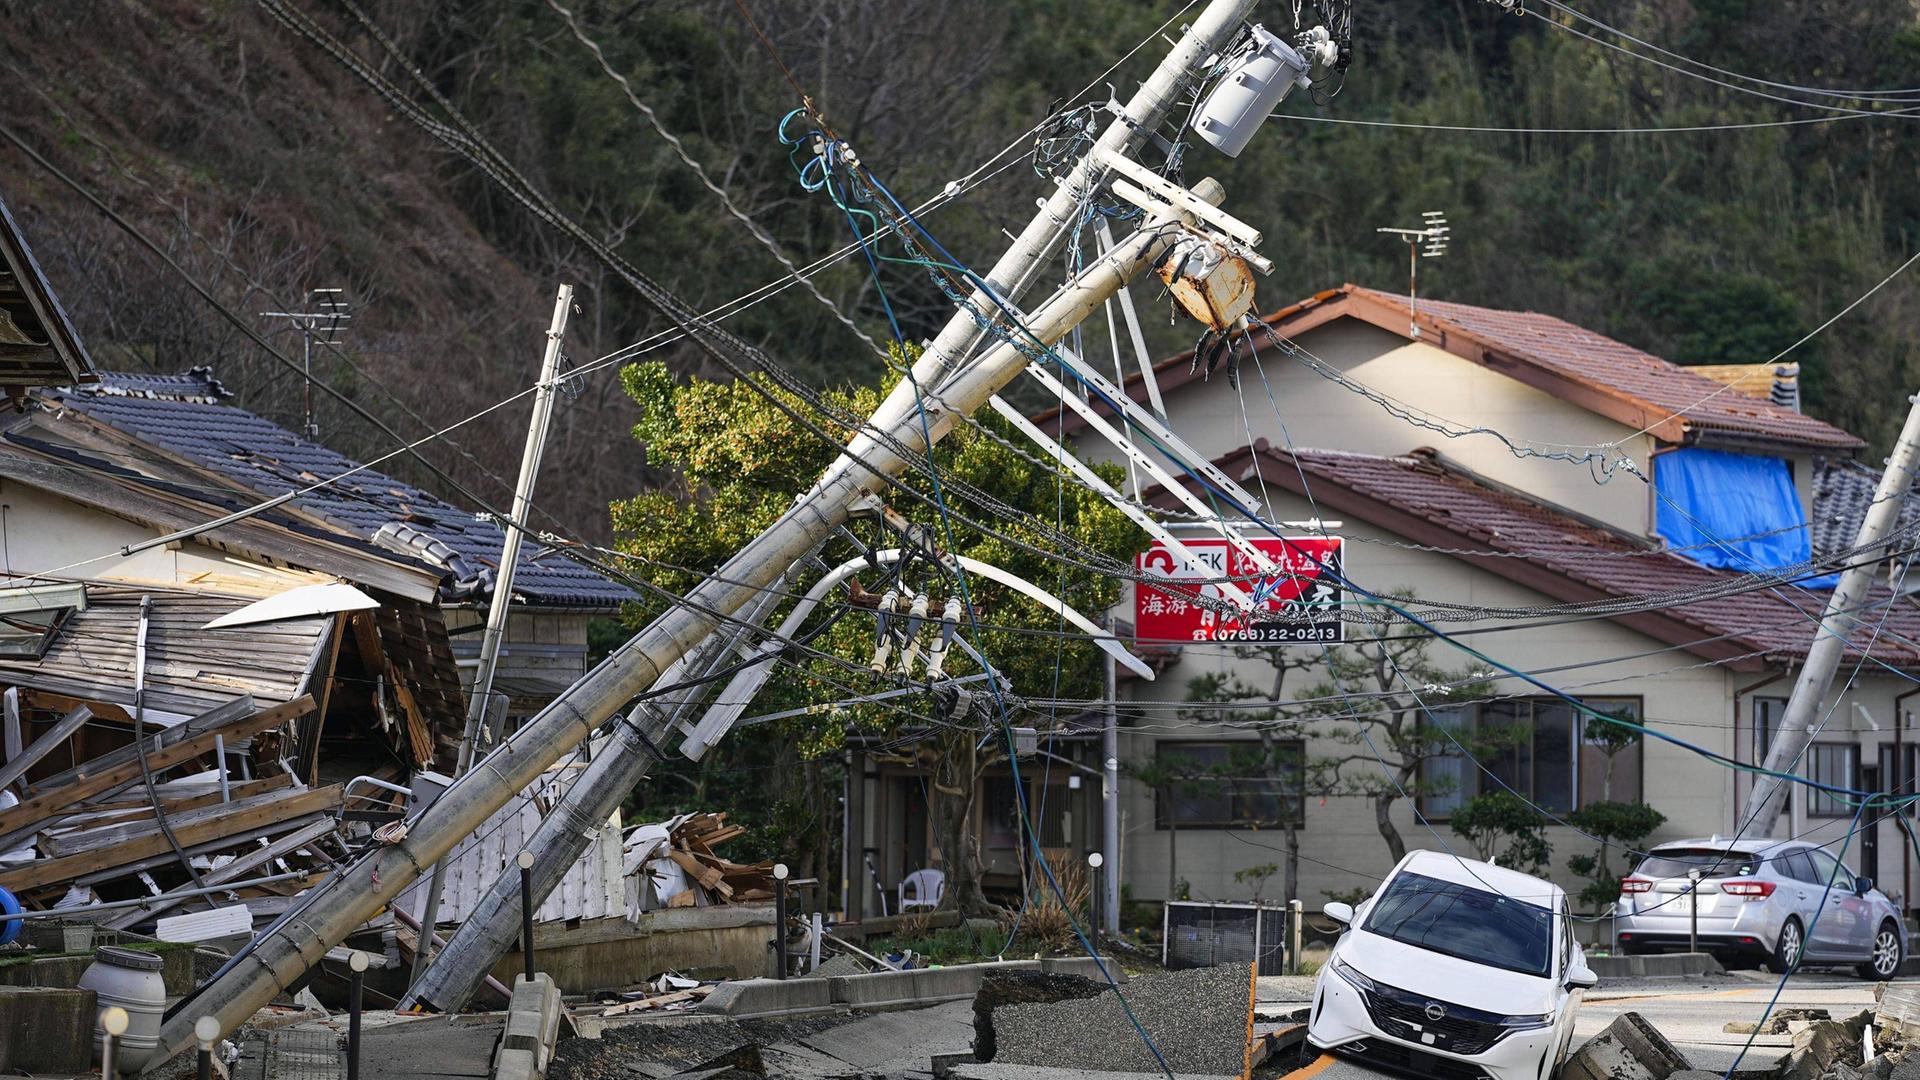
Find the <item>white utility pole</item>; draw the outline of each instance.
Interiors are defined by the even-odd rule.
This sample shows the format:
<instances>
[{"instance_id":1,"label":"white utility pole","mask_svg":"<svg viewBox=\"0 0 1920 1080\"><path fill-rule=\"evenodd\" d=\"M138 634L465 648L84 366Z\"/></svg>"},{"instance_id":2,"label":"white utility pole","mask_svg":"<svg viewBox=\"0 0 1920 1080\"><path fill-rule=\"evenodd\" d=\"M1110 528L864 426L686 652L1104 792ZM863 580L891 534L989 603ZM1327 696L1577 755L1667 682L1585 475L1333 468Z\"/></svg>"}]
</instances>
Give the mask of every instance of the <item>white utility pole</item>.
<instances>
[{"instance_id":1,"label":"white utility pole","mask_svg":"<svg viewBox=\"0 0 1920 1080\"><path fill-rule=\"evenodd\" d=\"M1815 718L1820 711L1853 629L1876 622L1859 612L1873 578L1879 571L1879 548L1894 529L1920 463L1920 394L1909 398L1912 408L1859 530L1852 559L1856 565L1845 571L1827 606L1764 765L1772 773L1793 773L1815 734ZM1770 836L1786 796L1785 781L1778 776L1757 775L1740 820L1744 832L1757 837Z\"/></svg>"},{"instance_id":2,"label":"white utility pole","mask_svg":"<svg viewBox=\"0 0 1920 1080\"><path fill-rule=\"evenodd\" d=\"M574 290L570 284L559 285L533 401L533 407L511 510L511 519L505 523L502 553L481 641L478 663L468 702L468 713L454 774L456 779L467 771L487 715L501 646L508 620L518 556L524 538L522 523L527 520L550 421L564 334L573 303ZM432 961L434 932L440 906L446 858L443 854L433 865L421 921L422 929L415 957L415 977Z\"/></svg>"},{"instance_id":3,"label":"white utility pole","mask_svg":"<svg viewBox=\"0 0 1920 1080\"><path fill-rule=\"evenodd\" d=\"M412 821L404 838L371 852L311 890L297 917L256 941L162 1027L153 1061L163 1062L193 1045L192 1016L213 1015L225 1031L233 1031L382 908L418 876L634 697L652 687L665 671L848 520L854 503L889 489L885 478L901 475L908 463L895 448L923 453L1023 371L1029 358L1011 342L984 348L971 314L962 312L949 322L915 366L912 382L901 380L868 423L883 439L860 432L808 493L735 556L497 747ZM1136 147L1164 120L1203 61L1227 47L1256 0L1212 0L1100 137L1095 148L1123 152ZM1037 341L1055 343L1167 251L1180 232L1150 220L1071 281L1027 310L1025 322ZM1091 153L1057 187L985 279L1010 303L1050 264L1080 206L1106 179ZM1218 202L1220 186L1204 180L1194 189ZM916 384L927 393L924 417L916 405Z\"/></svg>"},{"instance_id":4,"label":"white utility pole","mask_svg":"<svg viewBox=\"0 0 1920 1080\"><path fill-rule=\"evenodd\" d=\"M1103 654L1105 711L1102 744L1102 850L1104 858L1103 877L1099 886L1104 892L1102 912L1105 932L1117 938L1120 932L1120 895L1119 758L1117 696L1117 666L1112 654Z\"/></svg>"}]
</instances>

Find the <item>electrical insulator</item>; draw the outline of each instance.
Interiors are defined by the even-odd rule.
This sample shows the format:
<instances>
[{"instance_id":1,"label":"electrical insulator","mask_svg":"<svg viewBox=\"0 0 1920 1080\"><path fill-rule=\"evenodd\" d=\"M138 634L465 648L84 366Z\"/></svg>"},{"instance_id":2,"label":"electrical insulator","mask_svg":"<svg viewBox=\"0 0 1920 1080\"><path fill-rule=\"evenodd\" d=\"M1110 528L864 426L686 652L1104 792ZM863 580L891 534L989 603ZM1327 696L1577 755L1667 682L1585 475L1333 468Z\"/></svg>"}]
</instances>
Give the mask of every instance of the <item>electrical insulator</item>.
<instances>
[{"instance_id":1,"label":"electrical insulator","mask_svg":"<svg viewBox=\"0 0 1920 1080\"><path fill-rule=\"evenodd\" d=\"M911 675L920 651L919 635L927 617L929 601L925 594L914 597L909 611L901 660L901 674Z\"/></svg>"},{"instance_id":2,"label":"electrical insulator","mask_svg":"<svg viewBox=\"0 0 1920 1080\"><path fill-rule=\"evenodd\" d=\"M1265 120L1295 86L1307 84L1310 65L1291 45L1257 25L1251 27L1251 51L1237 61L1207 96L1194 125L1195 134L1227 156L1236 158Z\"/></svg>"},{"instance_id":3,"label":"electrical insulator","mask_svg":"<svg viewBox=\"0 0 1920 1080\"><path fill-rule=\"evenodd\" d=\"M876 610L877 636L875 651L870 663L870 670L876 674L884 673L891 650L890 619L899 598L897 590L889 590L882 598Z\"/></svg>"},{"instance_id":4,"label":"electrical insulator","mask_svg":"<svg viewBox=\"0 0 1920 1080\"><path fill-rule=\"evenodd\" d=\"M925 676L930 682L942 678L946 656L956 632L958 620L961 613L961 603L957 597L950 597L946 602L941 619L940 633L928 646Z\"/></svg>"}]
</instances>

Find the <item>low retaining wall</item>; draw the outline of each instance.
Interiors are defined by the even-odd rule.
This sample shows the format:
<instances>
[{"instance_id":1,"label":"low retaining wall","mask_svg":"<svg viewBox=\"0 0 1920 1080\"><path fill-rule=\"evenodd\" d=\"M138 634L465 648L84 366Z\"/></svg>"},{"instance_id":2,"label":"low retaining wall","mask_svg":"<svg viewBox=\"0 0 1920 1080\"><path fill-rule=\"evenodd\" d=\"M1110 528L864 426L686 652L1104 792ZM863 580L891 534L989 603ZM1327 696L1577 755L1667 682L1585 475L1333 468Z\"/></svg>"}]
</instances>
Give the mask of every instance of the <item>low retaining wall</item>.
<instances>
[{"instance_id":1,"label":"low retaining wall","mask_svg":"<svg viewBox=\"0 0 1920 1080\"><path fill-rule=\"evenodd\" d=\"M8 1074L85 1074L92 1065L93 1027L98 1004L94 990L27 987L0 987L0 1070Z\"/></svg>"},{"instance_id":2,"label":"low retaining wall","mask_svg":"<svg viewBox=\"0 0 1920 1080\"><path fill-rule=\"evenodd\" d=\"M636 923L623 918L590 920L571 927L561 922L535 926L535 961L539 970L548 973L565 994L583 994L611 987L627 987L663 971L725 973L734 978L752 978L770 972L773 911L771 904L738 904L696 908L668 909L643 914ZM516 948L501 956L491 973L505 983L525 970L521 954Z\"/></svg>"},{"instance_id":3,"label":"low retaining wall","mask_svg":"<svg viewBox=\"0 0 1920 1080\"><path fill-rule=\"evenodd\" d=\"M1717 959L1707 953L1668 953L1636 956L1591 956L1587 958L1588 965L1601 979L1658 976L1693 976L1722 974L1724 969Z\"/></svg>"},{"instance_id":4,"label":"low retaining wall","mask_svg":"<svg viewBox=\"0 0 1920 1080\"><path fill-rule=\"evenodd\" d=\"M918 1007L974 997L986 972L994 970L1040 970L1104 981L1092 957L981 963L824 978L752 979L724 982L702 1001L697 1011L738 1017L783 1014L817 1013L845 1009L873 1010ZM1106 966L1116 982L1127 981L1117 962L1109 959Z\"/></svg>"}]
</instances>

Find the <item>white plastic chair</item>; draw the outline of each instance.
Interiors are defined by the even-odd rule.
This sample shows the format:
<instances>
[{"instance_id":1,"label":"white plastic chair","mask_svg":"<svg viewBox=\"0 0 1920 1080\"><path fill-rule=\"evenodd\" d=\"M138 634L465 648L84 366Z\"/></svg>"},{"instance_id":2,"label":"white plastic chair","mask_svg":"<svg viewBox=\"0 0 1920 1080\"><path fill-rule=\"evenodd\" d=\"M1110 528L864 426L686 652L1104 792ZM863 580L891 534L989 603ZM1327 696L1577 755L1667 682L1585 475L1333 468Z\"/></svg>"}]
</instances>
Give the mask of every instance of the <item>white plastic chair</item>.
<instances>
[{"instance_id":1,"label":"white plastic chair","mask_svg":"<svg viewBox=\"0 0 1920 1080\"><path fill-rule=\"evenodd\" d=\"M944 896L946 885L944 873L937 869L921 869L906 876L900 887L900 908L902 912L914 909L936 909Z\"/></svg>"}]
</instances>

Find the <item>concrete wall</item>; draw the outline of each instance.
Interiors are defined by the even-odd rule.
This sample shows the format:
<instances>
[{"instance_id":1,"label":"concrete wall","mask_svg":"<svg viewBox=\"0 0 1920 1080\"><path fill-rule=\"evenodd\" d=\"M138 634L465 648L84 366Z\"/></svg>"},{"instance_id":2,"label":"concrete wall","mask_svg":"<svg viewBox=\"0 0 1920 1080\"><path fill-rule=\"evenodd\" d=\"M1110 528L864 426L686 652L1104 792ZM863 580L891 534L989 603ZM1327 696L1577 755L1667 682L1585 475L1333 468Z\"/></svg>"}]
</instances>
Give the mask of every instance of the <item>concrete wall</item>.
<instances>
[{"instance_id":1,"label":"concrete wall","mask_svg":"<svg viewBox=\"0 0 1920 1080\"><path fill-rule=\"evenodd\" d=\"M1277 447L1317 448L1395 455L1423 446L1436 446L1453 459L1493 479L1636 534L1652 531L1647 487L1623 473L1607 484L1597 483L1588 467L1539 457L1517 457L1499 441L1483 434L1453 440L1395 417L1375 403L1269 348L1262 351L1267 386L1249 364L1244 365L1238 394L1218 371L1211 381L1190 383L1166 394L1174 428L1208 459L1248 445L1247 431ZM1463 426L1489 426L1545 451L1626 441L1623 448L1643 470L1655 444L1633 430L1443 351L1353 319L1340 319L1300 336L1298 344L1353 379L1389 397ZM1120 461L1108 443L1083 434L1074 441L1077 449L1092 460Z\"/></svg>"},{"instance_id":2,"label":"concrete wall","mask_svg":"<svg viewBox=\"0 0 1920 1080\"><path fill-rule=\"evenodd\" d=\"M584 993L599 989L628 986L667 970L726 969L736 978L756 978L771 971L772 904L741 904L685 909L671 909L645 914L637 923L622 919L585 920L577 924L539 924L535 930L536 969L550 974L565 993ZM501 957L491 973L509 984L517 973L523 973L523 959L517 949Z\"/></svg>"}]
</instances>

